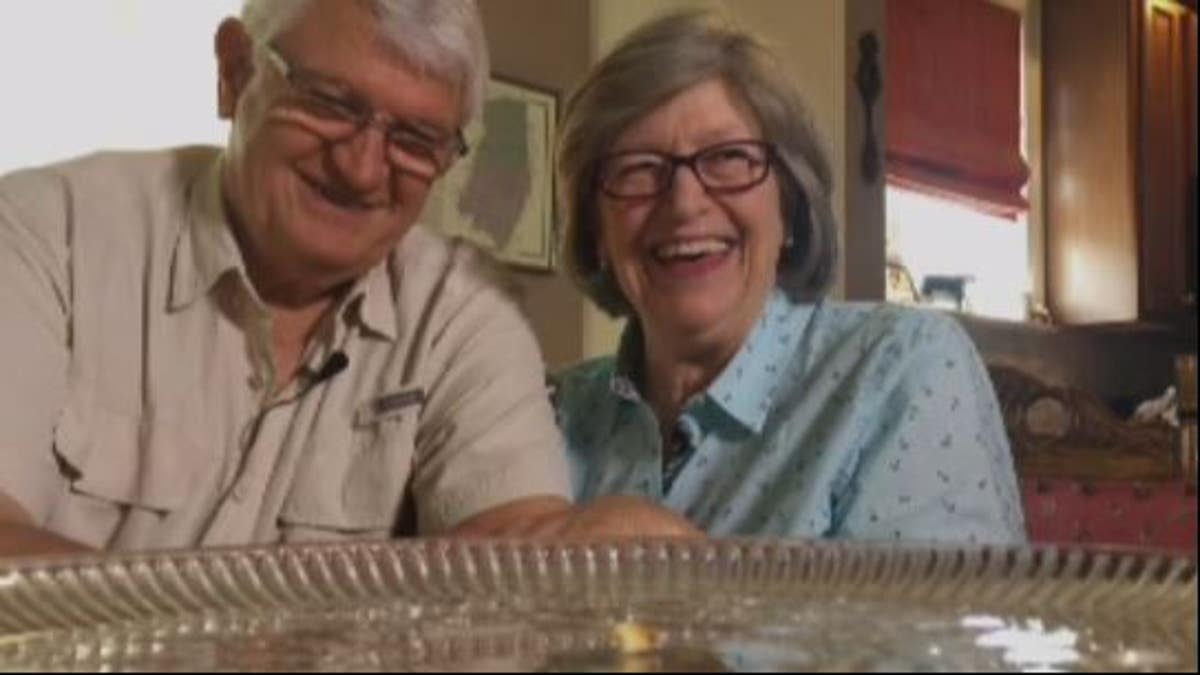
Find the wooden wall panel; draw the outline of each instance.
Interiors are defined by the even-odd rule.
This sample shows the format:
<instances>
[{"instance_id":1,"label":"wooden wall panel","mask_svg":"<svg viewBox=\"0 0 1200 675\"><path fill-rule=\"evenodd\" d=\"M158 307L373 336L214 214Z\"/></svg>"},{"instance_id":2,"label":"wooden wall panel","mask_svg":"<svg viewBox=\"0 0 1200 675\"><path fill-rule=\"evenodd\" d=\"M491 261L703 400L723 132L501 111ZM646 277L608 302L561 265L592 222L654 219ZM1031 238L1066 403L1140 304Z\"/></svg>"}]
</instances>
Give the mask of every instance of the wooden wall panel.
<instances>
[{"instance_id":1,"label":"wooden wall panel","mask_svg":"<svg viewBox=\"0 0 1200 675\"><path fill-rule=\"evenodd\" d=\"M1141 19L1144 23L1142 51L1143 56L1141 113L1142 169L1139 186L1142 214L1140 233L1141 251L1140 299L1143 317L1171 320L1186 303L1185 297L1193 292L1192 307L1194 312L1194 213L1188 205L1195 191L1195 69L1195 13L1175 3L1152 2L1146 5Z\"/></svg>"},{"instance_id":2,"label":"wooden wall panel","mask_svg":"<svg viewBox=\"0 0 1200 675\"><path fill-rule=\"evenodd\" d=\"M1045 161L1047 242L1047 300L1052 313L1065 324L1135 320L1138 312L1138 250L1134 186L1136 122L1131 108L1130 29L1133 11L1128 0L1055 0L1043 3L1044 157Z\"/></svg>"}]
</instances>

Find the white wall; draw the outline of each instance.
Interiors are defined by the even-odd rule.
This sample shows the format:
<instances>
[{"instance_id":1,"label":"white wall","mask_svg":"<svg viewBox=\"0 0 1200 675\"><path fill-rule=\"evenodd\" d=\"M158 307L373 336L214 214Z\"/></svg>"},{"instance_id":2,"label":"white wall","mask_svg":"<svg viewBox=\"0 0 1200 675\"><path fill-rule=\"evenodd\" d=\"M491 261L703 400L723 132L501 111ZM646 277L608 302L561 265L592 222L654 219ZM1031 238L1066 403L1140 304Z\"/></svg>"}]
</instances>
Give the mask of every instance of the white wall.
<instances>
[{"instance_id":1,"label":"white wall","mask_svg":"<svg viewBox=\"0 0 1200 675\"><path fill-rule=\"evenodd\" d=\"M149 148L194 143L222 143L228 127L217 119L215 67L212 38L221 18L239 11L242 0L7 0L0 3L0 82L4 86L0 111L0 174L19 167L59 160L104 148Z\"/></svg>"}]
</instances>

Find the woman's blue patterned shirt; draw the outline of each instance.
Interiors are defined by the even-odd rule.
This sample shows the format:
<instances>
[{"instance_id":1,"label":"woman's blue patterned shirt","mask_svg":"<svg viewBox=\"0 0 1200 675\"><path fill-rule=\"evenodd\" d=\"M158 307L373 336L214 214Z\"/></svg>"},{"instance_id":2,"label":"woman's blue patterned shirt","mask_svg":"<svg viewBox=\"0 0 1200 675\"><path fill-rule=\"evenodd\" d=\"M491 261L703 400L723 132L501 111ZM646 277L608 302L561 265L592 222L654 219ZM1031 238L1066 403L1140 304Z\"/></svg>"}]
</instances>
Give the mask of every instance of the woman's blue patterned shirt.
<instances>
[{"instance_id":1,"label":"woman's blue patterned shirt","mask_svg":"<svg viewBox=\"0 0 1200 675\"><path fill-rule=\"evenodd\" d=\"M844 537L848 538L1009 544L1025 541L1023 518L1011 454L992 385L973 345L957 321L939 312L886 305L833 303L797 304L775 290L747 341L710 387L687 403L677 425L685 440L683 459L664 469L661 436L653 412L640 395L633 372L640 357L640 334L633 322L626 330L618 356L587 361L557 377L556 408L567 442L576 497L581 501L608 494L646 495L685 516L714 536Z\"/></svg>"}]
</instances>

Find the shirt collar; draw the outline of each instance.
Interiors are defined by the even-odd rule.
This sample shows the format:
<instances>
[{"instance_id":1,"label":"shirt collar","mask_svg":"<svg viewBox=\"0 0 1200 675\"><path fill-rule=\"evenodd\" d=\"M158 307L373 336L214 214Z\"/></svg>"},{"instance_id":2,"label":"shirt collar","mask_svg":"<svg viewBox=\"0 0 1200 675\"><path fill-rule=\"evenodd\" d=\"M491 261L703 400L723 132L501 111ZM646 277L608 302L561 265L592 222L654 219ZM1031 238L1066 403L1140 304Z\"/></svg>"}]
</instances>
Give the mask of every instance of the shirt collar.
<instances>
[{"instance_id":1,"label":"shirt collar","mask_svg":"<svg viewBox=\"0 0 1200 675\"><path fill-rule=\"evenodd\" d=\"M222 189L222 170L225 155L219 154L205 171L201 171L187 190L187 222L176 243L173 257L169 310L175 311L185 308L212 289L223 276L232 271L236 273L252 298L257 298L245 269L244 261L226 214ZM365 327L393 341L397 336L396 292L390 256L373 267L357 281L345 300L344 308L357 307L353 314Z\"/></svg>"},{"instance_id":2,"label":"shirt collar","mask_svg":"<svg viewBox=\"0 0 1200 675\"><path fill-rule=\"evenodd\" d=\"M615 365L610 383L610 389L614 394L623 399L636 402L641 400L637 385L641 378L642 363L644 355L643 338L639 323L635 320L631 319L626 321L626 325L622 333L616 357Z\"/></svg>"},{"instance_id":3,"label":"shirt collar","mask_svg":"<svg viewBox=\"0 0 1200 675\"><path fill-rule=\"evenodd\" d=\"M782 290L776 288L772 292L757 323L738 352L706 392L708 398L754 433L760 433L789 372L789 366L813 311L810 305L793 305Z\"/></svg>"},{"instance_id":4,"label":"shirt collar","mask_svg":"<svg viewBox=\"0 0 1200 675\"><path fill-rule=\"evenodd\" d=\"M787 368L803 335L812 313L811 305L793 305L782 290L774 289L771 294L757 323L735 356L703 395L753 433L761 433L766 419L783 384ZM611 390L621 398L634 401L640 400L636 384L640 379L641 363L644 353L641 331L637 321L630 321L622 335L611 383Z\"/></svg>"},{"instance_id":5,"label":"shirt collar","mask_svg":"<svg viewBox=\"0 0 1200 675\"><path fill-rule=\"evenodd\" d=\"M394 278L391 255L373 267L361 278L357 281L347 300L357 308L357 318L363 326L391 341L396 340L398 333L396 303L396 286L393 281Z\"/></svg>"},{"instance_id":6,"label":"shirt collar","mask_svg":"<svg viewBox=\"0 0 1200 675\"><path fill-rule=\"evenodd\" d=\"M225 215L221 186L221 178L224 155L220 154L211 163L207 170L200 172L188 188L186 223L176 242L173 258L169 310L174 311L185 308L212 288L227 271L236 270L245 278L241 255Z\"/></svg>"}]
</instances>

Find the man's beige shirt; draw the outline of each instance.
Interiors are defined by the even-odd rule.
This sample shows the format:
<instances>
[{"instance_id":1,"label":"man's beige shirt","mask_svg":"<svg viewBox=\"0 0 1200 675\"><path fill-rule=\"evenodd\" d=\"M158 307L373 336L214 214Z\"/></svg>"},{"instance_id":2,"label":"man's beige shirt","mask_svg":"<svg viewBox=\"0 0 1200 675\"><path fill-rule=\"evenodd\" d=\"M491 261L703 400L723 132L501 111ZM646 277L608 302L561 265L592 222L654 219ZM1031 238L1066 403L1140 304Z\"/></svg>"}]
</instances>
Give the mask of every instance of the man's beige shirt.
<instances>
[{"instance_id":1,"label":"man's beige shirt","mask_svg":"<svg viewBox=\"0 0 1200 675\"><path fill-rule=\"evenodd\" d=\"M168 548L439 532L488 508L526 496L570 494L561 443L545 393L541 358L530 330L511 299L490 283L487 264L468 247L413 228L393 253L356 284L306 353L305 372L280 393L275 390L268 343L270 320L250 283L222 207L217 149L188 148L158 153L103 154L0 178L0 313L4 323L0 365L0 491L17 501L41 527L87 544L112 549ZM349 361L337 374L320 371L339 350Z\"/></svg>"}]
</instances>

